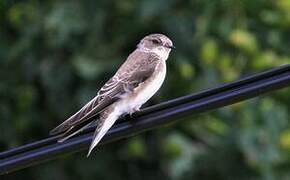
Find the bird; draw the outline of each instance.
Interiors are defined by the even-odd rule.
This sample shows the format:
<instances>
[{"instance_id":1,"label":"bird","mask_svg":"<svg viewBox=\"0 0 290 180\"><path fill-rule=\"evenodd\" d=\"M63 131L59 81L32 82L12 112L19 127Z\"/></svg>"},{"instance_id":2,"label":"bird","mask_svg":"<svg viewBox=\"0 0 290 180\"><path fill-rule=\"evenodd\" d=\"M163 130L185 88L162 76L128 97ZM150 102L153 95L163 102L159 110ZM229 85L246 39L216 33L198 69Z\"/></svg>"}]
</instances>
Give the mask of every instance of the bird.
<instances>
[{"instance_id":1,"label":"bird","mask_svg":"<svg viewBox=\"0 0 290 180\"><path fill-rule=\"evenodd\" d=\"M137 44L137 48L131 53L113 76L113 77L108 80L97 93L98 94L78 111L54 129L50 131L50 135L60 135L58 142L62 142L79 133L89 126L94 124L96 127L88 152L87 157L91 154L92 151L115 122L121 116L128 114L132 115L134 112L139 111L141 106L149 100L160 88L164 81L166 74L166 61L172 49L175 48L171 40L164 34L155 33L146 36Z\"/></svg>"}]
</instances>

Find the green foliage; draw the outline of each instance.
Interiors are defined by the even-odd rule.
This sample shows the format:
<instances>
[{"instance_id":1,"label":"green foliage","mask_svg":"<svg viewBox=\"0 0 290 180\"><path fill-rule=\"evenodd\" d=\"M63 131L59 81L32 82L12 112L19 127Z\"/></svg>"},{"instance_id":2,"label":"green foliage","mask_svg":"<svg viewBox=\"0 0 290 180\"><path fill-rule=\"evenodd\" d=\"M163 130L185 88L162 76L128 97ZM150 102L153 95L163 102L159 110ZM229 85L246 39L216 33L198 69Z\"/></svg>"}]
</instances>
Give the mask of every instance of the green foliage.
<instances>
[{"instance_id":1,"label":"green foliage","mask_svg":"<svg viewBox=\"0 0 290 180\"><path fill-rule=\"evenodd\" d=\"M168 76L160 92L152 99L151 104L211 87L215 85L234 80L246 75L284 64L290 63L290 0L267 1L263 0L189 0L185 1L171 0L150 0L146 1L128 0L120 1L106 0L92 1L39 0L16 1L1 0L0 5L0 124L1 129L0 144L1 151L46 137L51 129L74 112L95 95L97 90L117 69L143 36L156 32L167 34L173 41L178 50L172 52L168 62ZM290 109L289 88L275 93L214 111L210 113L190 117L171 126L158 129L101 147L89 159L85 158L85 152L72 155L12 174L3 177L10 179L144 179L289 179L290 152L290 127L288 122Z\"/></svg>"}]
</instances>

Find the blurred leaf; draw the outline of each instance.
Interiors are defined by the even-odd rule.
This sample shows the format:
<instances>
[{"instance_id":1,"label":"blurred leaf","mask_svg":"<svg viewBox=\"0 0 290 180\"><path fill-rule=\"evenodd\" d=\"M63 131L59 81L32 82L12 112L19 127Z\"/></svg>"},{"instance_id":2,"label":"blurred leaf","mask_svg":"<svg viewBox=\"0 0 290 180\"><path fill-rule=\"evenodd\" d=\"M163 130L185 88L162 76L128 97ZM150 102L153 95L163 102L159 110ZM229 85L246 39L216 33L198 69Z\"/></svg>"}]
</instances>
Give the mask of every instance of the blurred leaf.
<instances>
[{"instance_id":1,"label":"blurred leaf","mask_svg":"<svg viewBox=\"0 0 290 180\"><path fill-rule=\"evenodd\" d=\"M280 141L281 147L287 151L290 151L290 130L288 129L284 131L281 135Z\"/></svg>"},{"instance_id":2,"label":"blurred leaf","mask_svg":"<svg viewBox=\"0 0 290 180\"><path fill-rule=\"evenodd\" d=\"M128 147L128 155L129 157L138 158L144 158L146 155L146 149L147 149L142 139L137 137L134 137L136 138L132 138L129 142Z\"/></svg>"},{"instance_id":3,"label":"blurred leaf","mask_svg":"<svg viewBox=\"0 0 290 180\"><path fill-rule=\"evenodd\" d=\"M230 35L230 42L237 47L240 48L240 49L252 54L252 53L256 53L258 49L258 45L256 39L254 35L247 31L242 29L235 29Z\"/></svg>"},{"instance_id":4,"label":"blurred leaf","mask_svg":"<svg viewBox=\"0 0 290 180\"><path fill-rule=\"evenodd\" d=\"M207 64L212 65L217 58L218 56L218 47L217 43L214 40L210 39L212 40L207 40L203 45L201 52L202 58L205 62Z\"/></svg>"},{"instance_id":5,"label":"blurred leaf","mask_svg":"<svg viewBox=\"0 0 290 180\"><path fill-rule=\"evenodd\" d=\"M48 42L49 42L56 46L63 45L68 42L70 37L83 33L87 26L87 25L84 18L82 10L79 5L78 3L68 2L64 2L62 3L57 3L50 13L45 19L44 23L46 32L48 33Z\"/></svg>"},{"instance_id":6,"label":"blurred leaf","mask_svg":"<svg viewBox=\"0 0 290 180\"><path fill-rule=\"evenodd\" d=\"M221 135L225 135L229 129L228 128L226 124L218 119L213 118L209 118L205 120L207 121L205 122L207 126L209 129L210 130L216 133L217 134Z\"/></svg>"},{"instance_id":7,"label":"blurred leaf","mask_svg":"<svg viewBox=\"0 0 290 180\"><path fill-rule=\"evenodd\" d=\"M276 3L279 8L284 11L289 13L290 9L290 1L288 0L277 0Z\"/></svg>"},{"instance_id":8,"label":"blurred leaf","mask_svg":"<svg viewBox=\"0 0 290 180\"><path fill-rule=\"evenodd\" d=\"M179 66L180 72L183 78L185 79L189 79L193 78L193 77L195 73L195 71L193 67L190 63L185 60L181 60L183 61L180 61Z\"/></svg>"},{"instance_id":9,"label":"blurred leaf","mask_svg":"<svg viewBox=\"0 0 290 180\"><path fill-rule=\"evenodd\" d=\"M279 56L278 58L274 51L267 51L266 52L262 52L256 59L254 59L252 63L254 68L257 69L263 69L271 67L275 65L279 60L280 62Z\"/></svg>"},{"instance_id":10,"label":"blurred leaf","mask_svg":"<svg viewBox=\"0 0 290 180\"><path fill-rule=\"evenodd\" d=\"M171 158L169 166L169 171L173 178L181 177L182 174L191 169L191 164L193 160L195 150L192 144L186 139L181 135L177 134L172 134L172 135L168 137L166 141L165 150L167 149L171 151L166 153L172 154L170 156Z\"/></svg>"},{"instance_id":11,"label":"blurred leaf","mask_svg":"<svg viewBox=\"0 0 290 180\"><path fill-rule=\"evenodd\" d=\"M16 4L9 9L9 19L12 25L20 29L31 23L36 19L38 18L38 11L36 7L35 8L33 4L25 3L20 3Z\"/></svg>"},{"instance_id":12,"label":"blurred leaf","mask_svg":"<svg viewBox=\"0 0 290 180\"><path fill-rule=\"evenodd\" d=\"M87 79L91 80L98 76L98 74L100 74L103 67L102 68L102 64L97 61L98 60L91 59L88 57L82 55L78 55L80 56L75 57L72 62L79 75L84 78Z\"/></svg>"}]
</instances>

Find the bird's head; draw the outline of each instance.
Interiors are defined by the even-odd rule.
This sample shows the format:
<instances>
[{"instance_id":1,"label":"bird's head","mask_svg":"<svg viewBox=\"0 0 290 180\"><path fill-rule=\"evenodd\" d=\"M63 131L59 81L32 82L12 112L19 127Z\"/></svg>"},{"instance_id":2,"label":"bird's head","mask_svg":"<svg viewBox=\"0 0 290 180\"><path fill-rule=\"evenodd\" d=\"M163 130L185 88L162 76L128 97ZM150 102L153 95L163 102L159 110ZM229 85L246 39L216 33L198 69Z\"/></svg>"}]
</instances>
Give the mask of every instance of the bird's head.
<instances>
[{"instance_id":1,"label":"bird's head","mask_svg":"<svg viewBox=\"0 0 290 180\"><path fill-rule=\"evenodd\" d=\"M139 50L144 51L155 53L161 57L167 59L171 49L175 48L173 45L172 41L166 36L162 34L151 34L149 35L144 37L137 46Z\"/></svg>"}]
</instances>

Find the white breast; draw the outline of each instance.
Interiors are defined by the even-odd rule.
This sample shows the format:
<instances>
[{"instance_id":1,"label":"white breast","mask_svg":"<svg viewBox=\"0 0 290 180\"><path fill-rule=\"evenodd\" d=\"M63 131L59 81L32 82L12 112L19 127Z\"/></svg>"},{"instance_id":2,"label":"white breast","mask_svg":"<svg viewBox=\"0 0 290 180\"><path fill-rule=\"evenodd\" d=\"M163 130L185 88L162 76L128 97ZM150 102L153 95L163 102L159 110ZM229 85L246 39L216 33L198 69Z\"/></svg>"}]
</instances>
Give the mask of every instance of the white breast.
<instances>
[{"instance_id":1,"label":"white breast","mask_svg":"<svg viewBox=\"0 0 290 180\"><path fill-rule=\"evenodd\" d=\"M136 100L136 104L140 104L140 106L149 100L160 88L164 81L166 74L166 69L163 69L165 70L159 72L156 76L155 79L150 82L147 83L149 84L144 84L143 88L138 94L136 97L135 102ZM142 88L141 86L140 88Z\"/></svg>"},{"instance_id":2,"label":"white breast","mask_svg":"<svg viewBox=\"0 0 290 180\"><path fill-rule=\"evenodd\" d=\"M129 113L133 111L133 109L138 109L152 97L160 88L164 81L166 74L166 69L165 67L162 71L158 72L154 78L150 81L150 79L147 83L146 81L137 88L135 90L136 94L135 94L131 96L130 95L122 100L118 102L118 107L120 107L120 111L124 113Z\"/></svg>"},{"instance_id":3,"label":"white breast","mask_svg":"<svg viewBox=\"0 0 290 180\"><path fill-rule=\"evenodd\" d=\"M164 60L164 61L168 59L169 54L171 50L170 49L166 49L165 47L164 47L161 46L157 47L151 50L151 52L157 54L160 58Z\"/></svg>"}]
</instances>

